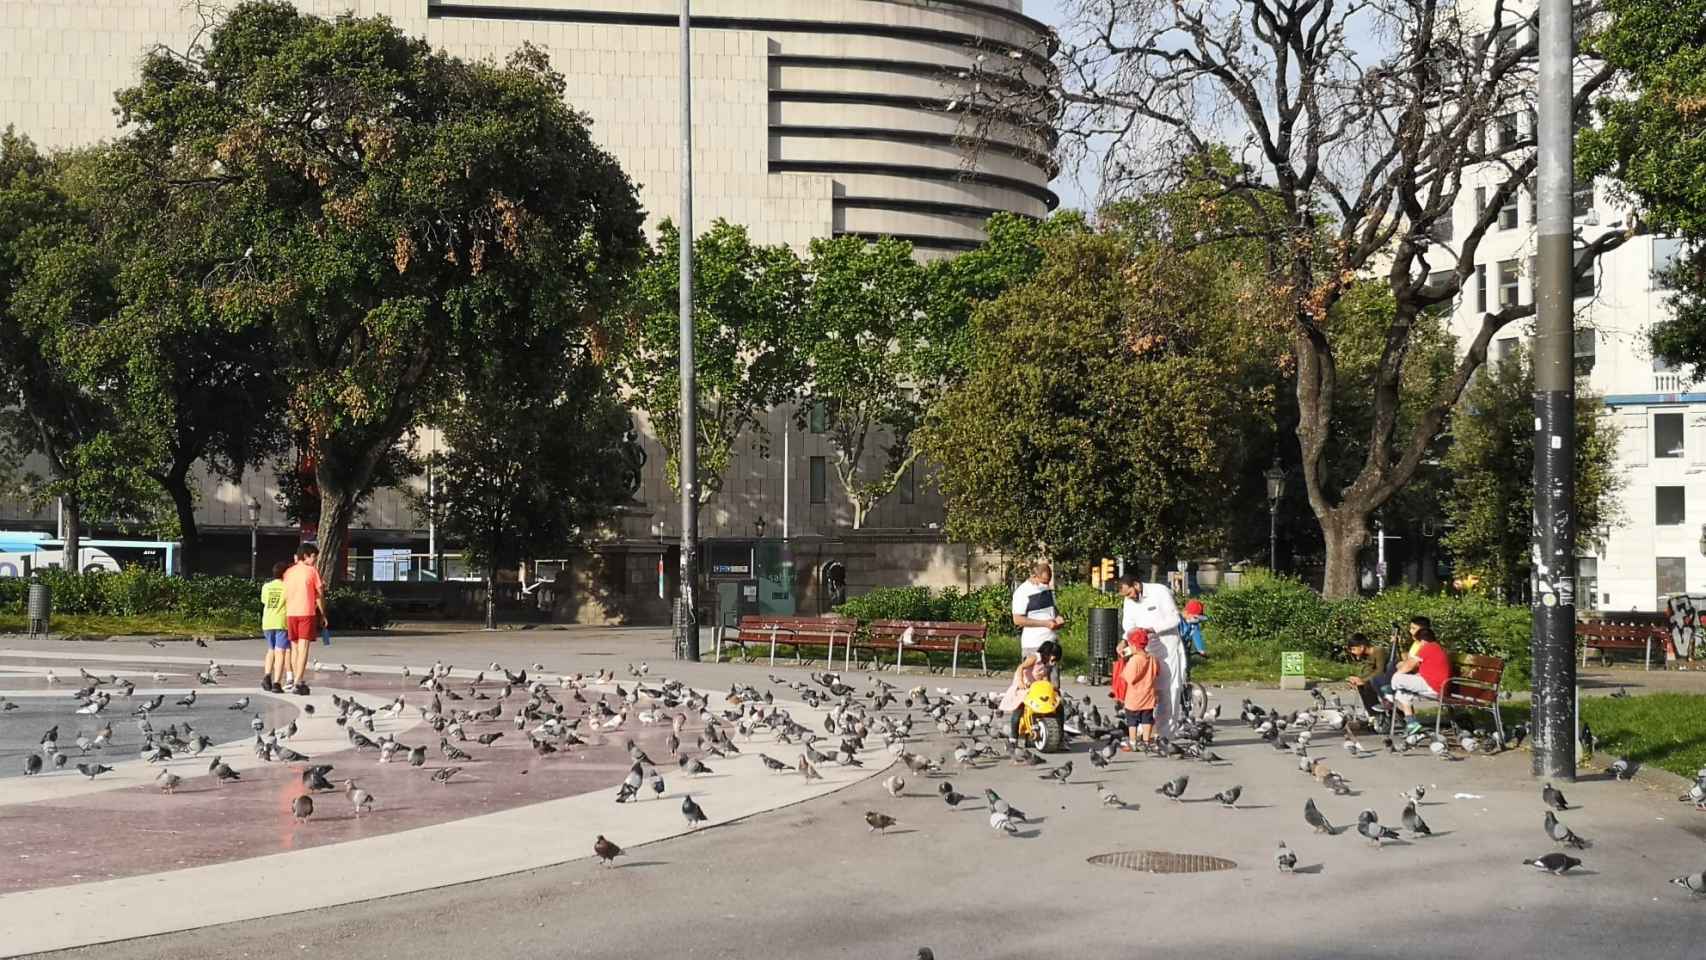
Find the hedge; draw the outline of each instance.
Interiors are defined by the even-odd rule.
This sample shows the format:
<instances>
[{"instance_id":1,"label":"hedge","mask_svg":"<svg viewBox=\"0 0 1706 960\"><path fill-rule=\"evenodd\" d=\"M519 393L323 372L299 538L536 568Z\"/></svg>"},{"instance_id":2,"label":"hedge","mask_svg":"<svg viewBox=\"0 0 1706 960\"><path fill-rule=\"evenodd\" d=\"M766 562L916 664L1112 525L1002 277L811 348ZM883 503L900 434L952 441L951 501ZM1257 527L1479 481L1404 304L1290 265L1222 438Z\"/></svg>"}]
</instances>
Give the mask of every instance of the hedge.
<instances>
[{"instance_id":1,"label":"hedge","mask_svg":"<svg viewBox=\"0 0 1706 960\"><path fill-rule=\"evenodd\" d=\"M39 570L37 574L50 589L55 614L127 617L149 614L172 614L188 619L241 623L251 619L259 626L259 587L251 581L240 577L174 577L143 567L131 567L117 573L105 572L73 573L56 569ZM327 593L328 614L335 626L354 629L375 629L390 622L388 606L381 595L339 585ZM0 612L21 615L25 613L29 579L0 577Z\"/></svg>"},{"instance_id":2,"label":"hedge","mask_svg":"<svg viewBox=\"0 0 1706 960\"><path fill-rule=\"evenodd\" d=\"M1530 611L1525 607L1507 606L1477 595L1453 596L1404 587L1391 589L1375 597L1328 600L1297 580L1273 577L1259 571L1246 574L1238 586L1201 596L1208 619L1204 629L1211 656L1218 650L1245 655L1273 665L1272 673L1247 679L1277 679L1279 652L1302 651L1314 659L1340 660L1343 643L1353 632L1363 632L1378 643L1386 643L1394 623L1402 624L1415 615L1428 615L1448 651L1497 656L1507 661L1504 686L1513 690L1527 690L1530 679ZM861 620L898 619L980 621L989 625L992 655L1017 655L1016 633L1010 621L1010 587L994 585L963 594L952 587L937 593L922 587L877 589L837 606L836 612ZM1119 598L1081 583L1056 586L1057 611L1068 621L1060 636L1068 667L1076 668L1086 663L1088 608L1118 606Z\"/></svg>"}]
</instances>

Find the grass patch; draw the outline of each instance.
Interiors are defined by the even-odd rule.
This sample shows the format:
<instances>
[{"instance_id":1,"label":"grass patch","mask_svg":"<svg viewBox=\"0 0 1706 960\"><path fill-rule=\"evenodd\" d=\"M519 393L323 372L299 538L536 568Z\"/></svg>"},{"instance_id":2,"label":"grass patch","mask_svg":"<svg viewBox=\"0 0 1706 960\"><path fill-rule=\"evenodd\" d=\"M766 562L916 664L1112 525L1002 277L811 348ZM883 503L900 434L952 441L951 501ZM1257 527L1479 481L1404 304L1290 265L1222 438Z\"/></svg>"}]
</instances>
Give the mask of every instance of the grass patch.
<instances>
[{"instance_id":1,"label":"grass patch","mask_svg":"<svg viewBox=\"0 0 1706 960\"><path fill-rule=\"evenodd\" d=\"M212 618L198 618L168 613L117 616L94 614L57 614L50 621L51 632L59 634L116 635L145 635L179 637L217 634L252 633L259 638L259 621ZM28 629L27 618L16 614L0 614L0 633L25 633Z\"/></svg>"},{"instance_id":2,"label":"grass patch","mask_svg":"<svg viewBox=\"0 0 1706 960\"><path fill-rule=\"evenodd\" d=\"M1580 719L1590 727L1600 743L1594 761L1601 767L1624 755L1641 764L1660 768L1691 780L1706 763L1706 694L1657 693L1616 699L1600 696L1582 698ZM1507 726L1531 720L1531 707L1526 701L1500 705Z\"/></svg>"}]
</instances>

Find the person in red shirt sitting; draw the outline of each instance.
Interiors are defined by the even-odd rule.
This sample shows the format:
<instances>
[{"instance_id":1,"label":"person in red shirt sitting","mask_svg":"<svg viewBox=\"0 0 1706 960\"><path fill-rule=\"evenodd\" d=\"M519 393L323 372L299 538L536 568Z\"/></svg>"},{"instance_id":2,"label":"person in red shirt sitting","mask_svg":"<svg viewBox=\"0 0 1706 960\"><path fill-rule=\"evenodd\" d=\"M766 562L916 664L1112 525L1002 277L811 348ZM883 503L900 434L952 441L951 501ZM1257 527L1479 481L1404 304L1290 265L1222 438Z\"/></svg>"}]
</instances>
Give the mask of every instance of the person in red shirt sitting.
<instances>
[{"instance_id":1,"label":"person in red shirt sitting","mask_svg":"<svg viewBox=\"0 0 1706 960\"><path fill-rule=\"evenodd\" d=\"M1395 669L1391 684L1397 703L1407 719L1407 732L1414 733L1422 728L1415 720L1413 702L1418 695L1436 699L1450 675L1450 662L1444 649L1438 642L1432 629L1424 626L1415 632L1416 645L1414 655L1401 661Z\"/></svg>"}]
</instances>

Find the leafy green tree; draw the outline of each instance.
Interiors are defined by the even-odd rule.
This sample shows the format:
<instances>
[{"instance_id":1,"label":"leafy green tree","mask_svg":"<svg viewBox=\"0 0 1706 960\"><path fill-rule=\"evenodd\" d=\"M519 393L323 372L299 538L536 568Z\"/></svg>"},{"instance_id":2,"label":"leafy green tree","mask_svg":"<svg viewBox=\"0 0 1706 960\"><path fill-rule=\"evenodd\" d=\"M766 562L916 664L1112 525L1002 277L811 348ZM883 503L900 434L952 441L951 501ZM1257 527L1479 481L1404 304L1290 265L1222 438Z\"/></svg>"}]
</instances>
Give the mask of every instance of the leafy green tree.
<instances>
[{"instance_id":1,"label":"leafy green tree","mask_svg":"<svg viewBox=\"0 0 1706 960\"><path fill-rule=\"evenodd\" d=\"M548 335L522 349L467 360L463 388L436 419L443 430L444 450L436 455L436 488L432 506L446 538L462 544L470 560L494 583L498 570L572 547L632 494L625 443L629 419L604 368L594 360L588 344Z\"/></svg>"},{"instance_id":2,"label":"leafy green tree","mask_svg":"<svg viewBox=\"0 0 1706 960\"><path fill-rule=\"evenodd\" d=\"M379 465L438 400L454 392L458 359L547 326L592 324L641 250L641 213L633 186L610 155L593 143L585 118L564 104L565 82L539 50L524 46L502 66L450 58L380 18L323 20L281 2L242 3L187 53L158 50L143 58L140 84L119 94L121 119L140 142L181 159L184 168L171 186L208 195L202 206L220 217L204 225L208 297L226 324L265 326L277 338L277 374L288 386L288 422L316 476L321 575L336 580L350 522Z\"/></svg>"},{"instance_id":3,"label":"leafy green tree","mask_svg":"<svg viewBox=\"0 0 1706 960\"><path fill-rule=\"evenodd\" d=\"M26 498L38 505L58 501L65 528L64 558L73 567L80 552L83 528L91 519L138 522L151 513L150 485L137 467L138 439L125 430L105 398L79 381L72 358L80 342L82 329L111 314L116 301L110 274L90 236L87 220L62 187L63 158L44 157L29 140L8 129L0 137L0 387L17 402L0 413L0 431L7 433L9 450L41 453L47 464L47 477L14 476Z\"/></svg>"},{"instance_id":4,"label":"leafy green tree","mask_svg":"<svg viewBox=\"0 0 1706 960\"><path fill-rule=\"evenodd\" d=\"M1043 553L1070 563L1113 552L1170 560L1187 551L1216 548L1225 538L1226 504L1237 491L1250 434L1263 429L1272 391L1249 387L1237 366L1259 355L1237 321L1261 314L1260 287L1213 255L1187 256L1161 246L1134 246L1130 235L1070 233L1044 241L1044 259L1035 276L977 310L968 376L946 392L920 443L939 468L938 482L947 500L949 535L1023 554Z\"/></svg>"},{"instance_id":5,"label":"leafy green tree","mask_svg":"<svg viewBox=\"0 0 1706 960\"><path fill-rule=\"evenodd\" d=\"M921 354L933 347L932 330L925 313L928 285L927 270L914 259L911 244L887 237L873 244L856 236L813 241L808 267L809 285L801 321L793 330L809 371L802 404L795 413L803 427L814 403L824 406L828 439L835 451L834 470L853 506L853 529L861 529L870 510L893 489L918 456L911 439L944 385ZM875 465L866 454L879 443Z\"/></svg>"},{"instance_id":6,"label":"leafy green tree","mask_svg":"<svg viewBox=\"0 0 1706 960\"><path fill-rule=\"evenodd\" d=\"M762 418L773 408L794 399L805 379L805 367L796 332L807 291L803 264L789 247L753 245L744 227L719 220L694 241L694 298L697 453L695 488L701 504L719 493L738 442L746 435L760 452L767 449L768 437ZM671 485L680 491L680 450L679 232L673 223L665 221L645 263L634 273L625 310L625 324L617 363L636 404L645 412L668 458L666 469Z\"/></svg>"},{"instance_id":7,"label":"leafy green tree","mask_svg":"<svg viewBox=\"0 0 1706 960\"><path fill-rule=\"evenodd\" d=\"M1452 422L1451 444L1444 458L1445 471L1451 478L1444 504L1451 527L1442 539L1460 571L1478 576L1484 589L1506 599L1514 599L1522 592L1532 566L1530 545L1533 510L1534 371L1528 352L1520 347L1498 362L1489 365L1467 392ZM1617 467L1618 428L1598 395L1579 383L1576 393L1576 432L1573 516L1584 533L1617 523L1619 515L1619 493L1625 482Z\"/></svg>"},{"instance_id":8,"label":"leafy green tree","mask_svg":"<svg viewBox=\"0 0 1706 960\"><path fill-rule=\"evenodd\" d=\"M1587 40L1592 50L1620 69L1624 78L1623 88L1596 101L1599 123L1578 135L1577 175L1614 177L1623 196L1654 229L1684 238L1689 244L1687 255L1678 259L1668 279L1675 293L1668 298L1672 315L1651 327L1653 352L1690 368L1696 380L1706 378L1706 0L1605 0L1610 25Z\"/></svg>"}]
</instances>

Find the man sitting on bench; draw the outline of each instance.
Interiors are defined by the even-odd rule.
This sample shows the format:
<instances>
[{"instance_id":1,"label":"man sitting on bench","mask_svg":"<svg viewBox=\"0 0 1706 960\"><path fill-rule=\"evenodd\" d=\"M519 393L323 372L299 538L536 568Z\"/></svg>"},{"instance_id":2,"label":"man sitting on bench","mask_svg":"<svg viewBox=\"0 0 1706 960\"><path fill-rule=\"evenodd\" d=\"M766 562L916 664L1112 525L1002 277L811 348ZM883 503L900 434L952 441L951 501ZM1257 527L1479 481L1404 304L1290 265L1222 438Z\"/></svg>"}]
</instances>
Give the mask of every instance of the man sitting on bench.
<instances>
[{"instance_id":1,"label":"man sitting on bench","mask_svg":"<svg viewBox=\"0 0 1706 960\"><path fill-rule=\"evenodd\" d=\"M1366 674L1347 678L1349 683L1358 693L1365 708L1371 713L1384 712L1383 698L1391 680L1392 673L1388 668L1386 650L1374 645L1364 633L1353 633L1345 647L1345 656L1354 661L1366 661L1368 665Z\"/></svg>"},{"instance_id":2,"label":"man sitting on bench","mask_svg":"<svg viewBox=\"0 0 1706 960\"><path fill-rule=\"evenodd\" d=\"M1412 655L1401 661L1394 669L1391 685L1397 702L1406 719L1406 734L1415 734L1423 728L1415 719L1413 702L1417 696L1437 699L1450 675L1451 667L1448 656L1429 627L1422 627L1414 632L1416 644L1412 649Z\"/></svg>"}]
</instances>

